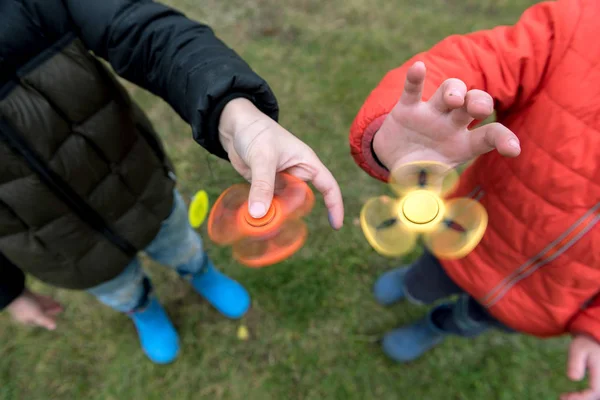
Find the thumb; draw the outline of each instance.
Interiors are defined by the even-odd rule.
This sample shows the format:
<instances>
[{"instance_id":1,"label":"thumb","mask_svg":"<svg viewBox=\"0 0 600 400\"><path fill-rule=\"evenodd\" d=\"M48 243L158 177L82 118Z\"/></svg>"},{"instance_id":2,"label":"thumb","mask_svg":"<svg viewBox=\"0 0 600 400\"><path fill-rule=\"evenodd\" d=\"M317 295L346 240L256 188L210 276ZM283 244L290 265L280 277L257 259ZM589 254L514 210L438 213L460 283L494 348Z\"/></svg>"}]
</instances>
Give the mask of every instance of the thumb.
<instances>
[{"instance_id":1,"label":"thumb","mask_svg":"<svg viewBox=\"0 0 600 400\"><path fill-rule=\"evenodd\" d=\"M470 132L470 142L473 158L491 151L495 149L502 155L506 157L517 157L521 151L520 143L516 135L510 129L499 123L490 123L475 129Z\"/></svg>"},{"instance_id":2,"label":"thumb","mask_svg":"<svg viewBox=\"0 0 600 400\"><path fill-rule=\"evenodd\" d=\"M44 328L48 330L52 331L56 329L56 322L54 318L42 312L39 313L32 317L32 323L36 325Z\"/></svg>"},{"instance_id":3,"label":"thumb","mask_svg":"<svg viewBox=\"0 0 600 400\"><path fill-rule=\"evenodd\" d=\"M571 347L569 354L567 373L568 377L573 381L581 381L585 376L588 354L586 351L581 349L576 344Z\"/></svg>"},{"instance_id":4,"label":"thumb","mask_svg":"<svg viewBox=\"0 0 600 400\"><path fill-rule=\"evenodd\" d=\"M253 162L250 163L251 175L251 187L249 197L249 213L254 218L261 218L266 214L271 204L273 197L276 172L276 161L269 156L263 155L259 155L253 158Z\"/></svg>"}]
</instances>

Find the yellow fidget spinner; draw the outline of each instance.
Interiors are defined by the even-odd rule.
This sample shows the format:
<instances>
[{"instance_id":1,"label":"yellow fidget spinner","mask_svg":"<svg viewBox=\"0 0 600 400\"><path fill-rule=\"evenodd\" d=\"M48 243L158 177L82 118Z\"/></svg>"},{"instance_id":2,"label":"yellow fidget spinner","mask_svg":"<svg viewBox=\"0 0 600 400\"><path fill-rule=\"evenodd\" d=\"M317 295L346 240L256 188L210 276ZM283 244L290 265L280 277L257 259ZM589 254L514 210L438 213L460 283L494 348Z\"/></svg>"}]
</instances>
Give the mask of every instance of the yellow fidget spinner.
<instances>
[{"instance_id":1,"label":"yellow fidget spinner","mask_svg":"<svg viewBox=\"0 0 600 400\"><path fill-rule=\"evenodd\" d=\"M362 229L368 242L378 253L390 257L396 257L409 253L416 245L420 236L423 240L424 244L436 257L449 259L464 257L479 244L487 227L488 217L486 210L478 201L470 198L459 198L444 200L444 195L453 189L459 178L458 171L441 163L426 161L405 164L392 172L389 183L392 189L399 197L395 199L387 196L376 197L367 201L361 211L360 220Z\"/></svg>"}]
</instances>

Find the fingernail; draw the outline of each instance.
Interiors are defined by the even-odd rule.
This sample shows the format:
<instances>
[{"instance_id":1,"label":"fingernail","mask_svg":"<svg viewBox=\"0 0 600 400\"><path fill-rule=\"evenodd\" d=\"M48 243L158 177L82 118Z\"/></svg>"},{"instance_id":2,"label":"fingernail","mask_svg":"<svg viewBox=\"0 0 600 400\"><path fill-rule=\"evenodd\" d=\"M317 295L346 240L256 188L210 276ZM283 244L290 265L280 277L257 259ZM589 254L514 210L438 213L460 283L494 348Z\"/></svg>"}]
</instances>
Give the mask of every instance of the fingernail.
<instances>
[{"instance_id":1,"label":"fingernail","mask_svg":"<svg viewBox=\"0 0 600 400\"><path fill-rule=\"evenodd\" d=\"M481 106L486 108L486 112L491 113L494 111L493 105L486 101L476 101L475 104L481 105Z\"/></svg>"},{"instance_id":2,"label":"fingernail","mask_svg":"<svg viewBox=\"0 0 600 400\"><path fill-rule=\"evenodd\" d=\"M336 227L334 224L333 218L331 214L332 213L328 213L328 218L330 226L335 230L338 231L341 229L341 225L340 227Z\"/></svg>"},{"instance_id":3,"label":"fingernail","mask_svg":"<svg viewBox=\"0 0 600 400\"><path fill-rule=\"evenodd\" d=\"M520 144L518 140L514 139L510 139L508 143L509 143L510 146L516 149L520 149Z\"/></svg>"},{"instance_id":4,"label":"fingernail","mask_svg":"<svg viewBox=\"0 0 600 400\"><path fill-rule=\"evenodd\" d=\"M453 89L448 93L449 96L453 96L457 97L461 96L461 95L460 91Z\"/></svg>"},{"instance_id":5,"label":"fingernail","mask_svg":"<svg viewBox=\"0 0 600 400\"><path fill-rule=\"evenodd\" d=\"M249 211L251 216L254 218L259 218L263 217L266 213L266 208L265 204L258 202L257 203L253 203L250 207Z\"/></svg>"}]
</instances>

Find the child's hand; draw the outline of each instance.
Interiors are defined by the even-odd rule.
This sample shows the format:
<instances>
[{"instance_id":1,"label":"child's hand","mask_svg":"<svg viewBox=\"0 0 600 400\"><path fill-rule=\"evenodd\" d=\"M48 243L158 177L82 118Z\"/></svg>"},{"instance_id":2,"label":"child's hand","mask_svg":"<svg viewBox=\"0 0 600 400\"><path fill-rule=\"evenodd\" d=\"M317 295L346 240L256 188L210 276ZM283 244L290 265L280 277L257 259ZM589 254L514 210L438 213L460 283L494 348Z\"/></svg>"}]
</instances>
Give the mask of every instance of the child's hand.
<instances>
[{"instance_id":1,"label":"child's hand","mask_svg":"<svg viewBox=\"0 0 600 400\"><path fill-rule=\"evenodd\" d=\"M426 72L425 65L421 62L417 62L408 70L404 90L398 103L387 117L374 138L373 146L377 157L390 171L407 162L424 160L439 161L453 167L495 149L505 156L516 157L520 152L520 144L515 134L499 123L491 123L473 130L467 128L473 120L483 120L492 115L494 106L493 99L488 93L478 90L467 91L465 83L457 79L447 79L427 102L421 101Z\"/></svg>"},{"instance_id":2,"label":"child's hand","mask_svg":"<svg viewBox=\"0 0 600 400\"><path fill-rule=\"evenodd\" d=\"M56 329L56 315L63 311L62 306L50 297L39 295L30 291L25 289L23 293L10 304L7 309L13 319L22 324L42 327L51 330Z\"/></svg>"},{"instance_id":3,"label":"child's hand","mask_svg":"<svg viewBox=\"0 0 600 400\"><path fill-rule=\"evenodd\" d=\"M586 335L577 335L572 341L569 353L567 376L574 381L580 381L586 376L586 369L589 374L589 389L581 392L571 393L565 394L561 396L561 400L600 400L600 344L594 339Z\"/></svg>"},{"instance_id":4,"label":"child's hand","mask_svg":"<svg viewBox=\"0 0 600 400\"><path fill-rule=\"evenodd\" d=\"M245 178L251 182L249 205L249 212L255 219L265 215L273 198L276 173L285 171L305 181L309 181L322 193L329 212L329 221L334 229L341 229L344 213L341 191L333 175L322 163L313 150L270 118L261 112L249 101L240 97L228 103L222 113L219 128L221 142L234 168Z\"/></svg>"}]
</instances>

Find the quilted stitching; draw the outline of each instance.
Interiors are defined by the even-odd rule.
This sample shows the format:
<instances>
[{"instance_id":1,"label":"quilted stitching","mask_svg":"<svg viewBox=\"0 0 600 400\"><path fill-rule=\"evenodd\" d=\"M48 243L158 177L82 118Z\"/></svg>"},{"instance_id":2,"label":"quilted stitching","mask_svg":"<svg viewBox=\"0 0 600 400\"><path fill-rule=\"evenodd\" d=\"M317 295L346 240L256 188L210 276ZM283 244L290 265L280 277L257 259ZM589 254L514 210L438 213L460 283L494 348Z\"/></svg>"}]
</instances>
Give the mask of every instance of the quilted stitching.
<instances>
[{"instance_id":1,"label":"quilted stitching","mask_svg":"<svg viewBox=\"0 0 600 400\"><path fill-rule=\"evenodd\" d=\"M93 58L87 54L80 43L76 42L48 60L22 80L22 85L11 92L0 104L0 114L8 116L14 128L26 139L48 166L66 182L123 237L137 248L144 248L153 238L171 209L173 183L166 175L165 167L140 133L129 100L120 96L122 89L115 87L115 80L107 77ZM0 186L0 199L16 218L27 223L0 236L1 250L22 262L19 266L47 282L63 287L80 288L90 287L116 275L128 264L129 258L105 238L76 216L27 168L27 176L22 176L24 168L22 160L10 153L18 168L3 165ZM72 78L67 87L56 88L51 77L57 73L68 74ZM92 99L73 106L73 101L78 95ZM49 200L60 201L61 207L44 207ZM0 152L10 152L0 142ZM47 253L46 262L40 262L43 253ZM35 200L35 193L45 193ZM34 246L36 250L28 251L27 246ZM138 123L148 128L145 120Z\"/></svg>"}]
</instances>

